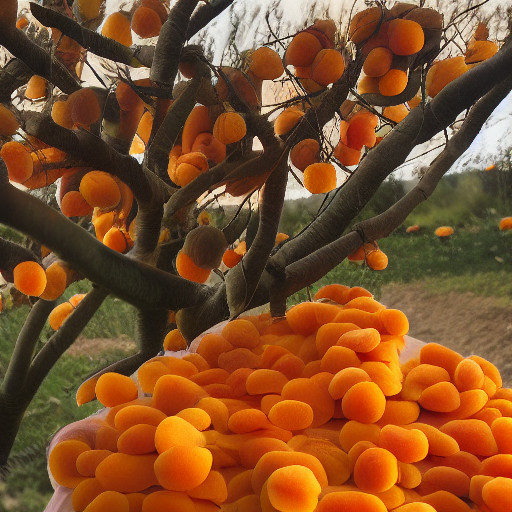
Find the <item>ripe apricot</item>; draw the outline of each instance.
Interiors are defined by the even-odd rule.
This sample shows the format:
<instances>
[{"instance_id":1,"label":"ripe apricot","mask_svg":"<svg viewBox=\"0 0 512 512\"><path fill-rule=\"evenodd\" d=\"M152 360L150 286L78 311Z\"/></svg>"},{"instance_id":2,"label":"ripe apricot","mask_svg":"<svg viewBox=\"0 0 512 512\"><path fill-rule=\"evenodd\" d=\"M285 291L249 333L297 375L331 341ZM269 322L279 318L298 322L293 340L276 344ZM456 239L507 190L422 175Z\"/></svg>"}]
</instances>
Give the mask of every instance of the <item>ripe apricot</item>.
<instances>
[{"instance_id":1,"label":"ripe apricot","mask_svg":"<svg viewBox=\"0 0 512 512\"><path fill-rule=\"evenodd\" d=\"M401 70L392 68L384 75L379 79L379 92L384 96L394 96L399 94L404 91L407 85L408 81L407 73Z\"/></svg>"},{"instance_id":2,"label":"ripe apricot","mask_svg":"<svg viewBox=\"0 0 512 512\"><path fill-rule=\"evenodd\" d=\"M103 240L103 244L115 251L122 253L126 251L127 247L127 241L125 236L119 228L115 227L111 227L104 236Z\"/></svg>"},{"instance_id":3,"label":"ripe apricot","mask_svg":"<svg viewBox=\"0 0 512 512\"><path fill-rule=\"evenodd\" d=\"M35 100L37 99L46 97L46 91L47 83L46 79L37 75L33 75L27 84L27 88L25 92L25 96L29 99Z\"/></svg>"},{"instance_id":4,"label":"ripe apricot","mask_svg":"<svg viewBox=\"0 0 512 512\"><path fill-rule=\"evenodd\" d=\"M422 27L415 21L397 18L389 22L387 36L388 34L388 45L391 51L396 55L412 55L418 52L423 48L424 42L424 33Z\"/></svg>"},{"instance_id":5,"label":"ripe apricot","mask_svg":"<svg viewBox=\"0 0 512 512\"><path fill-rule=\"evenodd\" d=\"M60 207L63 214L68 217L80 217L91 214L94 208L88 204L80 193L79 191L71 190L65 194L61 201Z\"/></svg>"},{"instance_id":6,"label":"ripe apricot","mask_svg":"<svg viewBox=\"0 0 512 512\"><path fill-rule=\"evenodd\" d=\"M353 166L358 164L361 158L361 150L354 149L347 146L340 141L336 147L333 154L336 159L340 161L342 165L349 166Z\"/></svg>"},{"instance_id":7,"label":"ripe apricot","mask_svg":"<svg viewBox=\"0 0 512 512\"><path fill-rule=\"evenodd\" d=\"M262 80L274 80L278 78L283 74L284 70L281 58L277 52L267 47L261 47L251 53L250 58L249 71Z\"/></svg>"},{"instance_id":8,"label":"ripe apricot","mask_svg":"<svg viewBox=\"0 0 512 512\"><path fill-rule=\"evenodd\" d=\"M313 472L309 468L299 465L290 465L275 470L269 477L267 484L267 490L269 499L272 506L283 512L311 512L316 509L321 488Z\"/></svg>"},{"instance_id":9,"label":"ripe apricot","mask_svg":"<svg viewBox=\"0 0 512 512\"><path fill-rule=\"evenodd\" d=\"M225 265L229 268L231 268L238 264L242 257L242 256L238 254L232 249L227 249L224 254L222 260Z\"/></svg>"},{"instance_id":10,"label":"ripe apricot","mask_svg":"<svg viewBox=\"0 0 512 512\"><path fill-rule=\"evenodd\" d=\"M245 136L247 130L244 118L239 114L235 112L225 112L219 116L215 122L213 129L213 136L225 145L237 142Z\"/></svg>"},{"instance_id":11,"label":"ripe apricot","mask_svg":"<svg viewBox=\"0 0 512 512\"><path fill-rule=\"evenodd\" d=\"M316 56L312 64L312 73L311 78L317 83L323 86L326 86L338 80L343 74L345 68L345 64L342 56L339 51L332 49L322 49Z\"/></svg>"},{"instance_id":12,"label":"ripe apricot","mask_svg":"<svg viewBox=\"0 0 512 512\"><path fill-rule=\"evenodd\" d=\"M380 77L386 74L390 70L393 57L393 53L386 47L377 47L372 50L368 54L363 65L363 72L369 77Z\"/></svg>"},{"instance_id":13,"label":"ripe apricot","mask_svg":"<svg viewBox=\"0 0 512 512\"><path fill-rule=\"evenodd\" d=\"M388 263L388 257L382 250L376 250L369 253L366 257L366 262L369 268L373 270L383 270L387 267Z\"/></svg>"},{"instance_id":14,"label":"ripe apricot","mask_svg":"<svg viewBox=\"0 0 512 512\"><path fill-rule=\"evenodd\" d=\"M303 67L312 65L313 62L318 53L322 50L322 46L319 40L311 33L304 31L294 36L286 51L285 58L285 63L288 65Z\"/></svg>"},{"instance_id":15,"label":"ripe apricot","mask_svg":"<svg viewBox=\"0 0 512 512\"><path fill-rule=\"evenodd\" d=\"M349 37L356 45L373 35L383 17L383 13L380 7L371 7L356 14L352 19L349 28Z\"/></svg>"},{"instance_id":16,"label":"ripe apricot","mask_svg":"<svg viewBox=\"0 0 512 512\"><path fill-rule=\"evenodd\" d=\"M114 372L109 372L100 376L96 384L95 390L98 400L106 407L111 407L128 402L137 398L138 394L137 384L130 378Z\"/></svg>"},{"instance_id":17,"label":"ripe apricot","mask_svg":"<svg viewBox=\"0 0 512 512\"><path fill-rule=\"evenodd\" d=\"M199 133L193 143L191 150L194 152L201 152L210 160L217 164L223 161L226 157L226 145L217 139L210 132Z\"/></svg>"},{"instance_id":18,"label":"ripe apricot","mask_svg":"<svg viewBox=\"0 0 512 512\"><path fill-rule=\"evenodd\" d=\"M101 171L92 171L84 175L80 183L80 192L84 198L91 206L103 209L112 209L118 204L121 199L121 192L117 183L113 176L108 173Z\"/></svg>"},{"instance_id":19,"label":"ripe apricot","mask_svg":"<svg viewBox=\"0 0 512 512\"><path fill-rule=\"evenodd\" d=\"M304 112L300 111L295 108L288 108L279 114L274 123L274 130L277 135L283 135L289 132L299 123L300 119L304 116Z\"/></svg>"},{"instance_id":20,"label":"ripe apricot","mask_svg":"<svg viewBox=\"0 0 512 512\"><path fill-rule=\"evenodd\" d=\"M14 286L22 293L32 296L39 296L44 292L47 282L46 274L42 266L38 263L34 261L23 261L16 265L13 270Z\"/></svg>"},{"instance_id":21,"label":"ripe apricot","mask_svg":"<svg viewBox=\"0 0 512 512\"><path fill-rule=\"evenodd\" d=\"M404 118L408 115L409 111L405 105L406 104L399 104L401 105L392 106L384 108L383 112L383 116L397 123L401 122ZM407 231L410 232L412 231Z\"/></svg>"},{"instance_id":22,"label":"ripe apricot","mask_svg":"<svg viewBox=\"0 0 512 512\"><path fill-rule=\"evenodd\" d=\"M463 57L452 57L441 61L435 62L429 70L426 79L426 92L430 97L434 98L444 87L467 71L468 67Z\"/></svg>"},{"instance_id":23,"label":"ripe apricot","mask_svg":"<svg viewBox=\"0 0 512 512\"><path fill-rule=\"evenodd\" d=\"M211 272L211 269L205 269L200 267L195 264L189 256L182 251L180 251L176 259L176 267L179 274L186 279L200 283L204 283L208 278ZM187 164L181 164L184 165L189 165Z\"/></svg>"},{"instance_id":24,"label":"ripe apricot","mask_svg":"<svg viewBox=\"0 0 512 512\"><path fill-rule=\"evenodd\" d=\"M354 468L354 480L358 488L365 492L374 493L378 493L383 492L391 488L398 481L398 462L396 458L392 453L385 449L376 447L378 448L370 448L364 451L357 459Z\"/></svg>"},{"instance_id":25,"label":"ripe apricot","mask_svg":"<svg viewBox=\"0 0 512 512\"><path fill-rule=\"evenodd\" d=\"M126 46L132 46L131 24L130 20L125 15L120 12L115 12L107 16L101 30L101 34Z\"/></svg>"},{"instance_id":26,"label":"ripe apricot","mask_svg":"<svg viewBox=\"0 0 512 512\"><path fill-rule=\"evenodd\" d=\"M311 164L319 162L320 152L320 147L319 142L315 139L304 139L295 145L290 152L290 159L292 164L300 170L303 171Z\"/></svg>"},{"instance_id":27,"label":"ripe apricot","mask_svg":"<svg viewBox=\"0 0 512 512\"><path fill-rule=\"evenodd\" d=\"M336 171L333 165L329 163L315 163L308 166L304 171L304 187L310 192L314 194L326 193L336 188Z\"/></svg>"},{"instance_id":28,"label":"ripe apricot","mask_svg":"<svg viewBox=\"0 0 512 512\"><path fill-rule=\"evenodd\" d=\"M88 127L99 120L101 113L101 109L95 93L91 88L83 88L69 95L67 102L71 107L71 118L74 125L76 125Z\"/></svg>"},{"instance_id":29,"label":"ripe apricot","mask_svg":"<svg viewBox=\"0 0 512 512\"><path fill-rule=\"evenodd\" d=\"M75 488L78 484L87 478L79 473L76 466L76 461L80 454L90 450L90 446L84 442L74 439L70 439L61 442L56 445L49 454L48 463L51 474L57 483L66 487Z\"/></svg>"},{"instance_id":30,"label":"ripe apricot","mask_svg":"<svg viewBox=\"0 0 512 512\"><path fill-rule=\"evenodd\" d=\"M0 156L4 161L7 167L9 180L18 183L23 183L31 177L33 173L34 164L30 153L24 145L16 141L9 141L4 143L0 150Z\"/></svg>"},{"instance_id":31,"label":"ripe apricot","mask_svg":"<svg viewBox=\"0 0 512 512\"><path fill-rule=\"evenodd\" d=\"M14 135L20 126L13 112L4 106L5 105L0 104L0 135L7 137Z\"/></svg>"},{"instance_id":32,"label":"ripe apricot","mask_svg":"<svg viewBox=\"0 0 512 512\"><path fill-rule=\"evenodd\" d=\"M67 279L67 273L59 262L56 261L49 266L46 270L47 283L43 292L40 296L43 300L55 300L59 298L66 289Z\"/></svg>"},{"instance_id":33,"label":"ripe apricot","mask_svg":"<svg viewBox=\"0 0 512 512\"><path fill-rule=\"evenodd\" d=\"M131 22L131 29L142 38L148 38L158 36L160 32L162 25L160 17L154 10L140 5L134 12Z\"/></svg>"}]
</instances>

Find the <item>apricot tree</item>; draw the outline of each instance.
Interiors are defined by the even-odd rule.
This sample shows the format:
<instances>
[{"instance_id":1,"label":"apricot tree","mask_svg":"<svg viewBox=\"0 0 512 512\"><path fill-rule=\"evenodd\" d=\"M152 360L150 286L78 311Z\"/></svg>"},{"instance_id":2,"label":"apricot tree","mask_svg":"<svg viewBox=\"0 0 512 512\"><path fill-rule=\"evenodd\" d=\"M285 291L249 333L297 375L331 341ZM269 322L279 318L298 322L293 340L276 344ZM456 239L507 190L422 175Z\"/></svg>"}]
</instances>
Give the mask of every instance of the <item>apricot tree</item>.
<instances>
[{"instance_id":1,"label":"apricot tree","mask_svg":"<svg viewBox=\"0 0 512 512\"><path fill-rule=\"evenodd\" d=\"M201 46L186 43L234 0L177 0L171 7L158 0L143 0L130 11L110 14L105 20L101 0L75 0L71 11L67 2L53 2L50 8L31 2L29 12L19 16L16 0L5 0L0 8L0 43L12 56L0 70L0 222L26 235L31 244L24 246L0 237L0 268L4 279L30 298L31 306L0 388L0 464L5 464L24 412L53 364L75 340L109 293L138 308L137 353L107 368L127 376L162 349L165 334L175 326L182 335L166 345L175 349L223 319L232 318L253 307L270 302L272 316L283 316L288 296L316 281L361 247L370 267L381 270L388 262L372 243L390 234L420 202L428 198L441 178L470 145L491 113L512 88L512 48L508 37L499 46L490 39L485 24L461 24L472 11L460 13L444 24L442 14L431 8L401 2L389 8L382 2L355 14L346 26L337 26L331 19L320 20L294 35L269 33L268 45L243 53L236 66L215 66L205 58ZM352 220L414 148L449 130L444 149L426 170L419 184L383 214L354 225ZM320 211L297 236L276 238L287 184L290 175L311 192L326 194ZM118 72L100 87L86 87L79 78L91 54L116 64ZM239 209L226 224L214 226L207 212L221 195L239 199ZM71 303L56 304L66 287L80 278L94 283L90 292ZM287 91L272 108L262 103L262 89L271 80ZM47 190L57 181L57 208L37 197L34 191ZM56 332L36 354L35 346L47 320ZM89 400L92 386L85 386L80 400ZM131 45L134 32L141 44Z\"/></svg>"}]
</instances>

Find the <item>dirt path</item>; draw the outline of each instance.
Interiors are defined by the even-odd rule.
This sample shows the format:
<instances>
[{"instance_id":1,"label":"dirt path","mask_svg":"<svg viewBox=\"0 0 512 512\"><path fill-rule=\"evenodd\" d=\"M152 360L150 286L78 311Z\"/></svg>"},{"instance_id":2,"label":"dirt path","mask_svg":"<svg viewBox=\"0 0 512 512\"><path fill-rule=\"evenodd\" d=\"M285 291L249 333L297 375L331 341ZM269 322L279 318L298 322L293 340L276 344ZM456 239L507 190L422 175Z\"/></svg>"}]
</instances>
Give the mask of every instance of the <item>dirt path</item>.
<instances>
[{"instance_id":1,"label":"dirt path","mask_svg":"<svg viewBox=\"0 0 512 512\"><path fill-rule=\"evenodd\" d=\"M410 324L410 335L425 342L436 342L452 348L465 356L476 354L485 358L497 366L501 373L506 387L512 386L512 308L505 308L497 299L490 297L478 297L471 293L451 293L447 295L432 295L419 285L389 285L383 288L380 301L388 307L402 310L408 317Z\"/></svg>"},{"instance_id":2,"label":"dirt path","mask_svg":"<svg viewBox=\"0 0 512 512\"><path fill-rule=\"evenodd\" d=\"M388 307L403 310L410 322L410 335L425 342L438 342L455 350L466 356L474 354L484 357L496 365L502 374L506 387L512 387L512 309L503 307L496 298L478 297L470 293L453 293L446 295L432 295L419 284L410 285L389 285L383 288L380 301ZM79 339L68 351L69 355L94 354L115 346L124 350L127 354L135 351L135 344L127 338L113 339Z\"/></svg>"}]
</instances>

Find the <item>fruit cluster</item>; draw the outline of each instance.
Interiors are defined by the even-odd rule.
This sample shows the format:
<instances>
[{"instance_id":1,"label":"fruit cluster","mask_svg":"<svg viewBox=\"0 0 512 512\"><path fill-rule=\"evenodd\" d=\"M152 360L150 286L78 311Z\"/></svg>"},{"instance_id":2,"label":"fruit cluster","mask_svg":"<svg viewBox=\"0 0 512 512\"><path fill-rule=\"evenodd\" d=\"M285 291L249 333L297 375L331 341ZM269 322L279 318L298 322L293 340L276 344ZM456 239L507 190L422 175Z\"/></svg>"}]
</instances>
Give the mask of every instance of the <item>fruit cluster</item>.
<instances>
[{"instance_id":1,"label":"fruit cluster","mask_svg":"<svg viewBox=\"0 0 512 512\"><path fill-rule=\"evenodd\" d=\"M358 86L360 94L371 93L378 93L384 96L396 96L403 92L407 86L409 78L408 71L416 67L419 57L429 49L432 44L437 44L440 39L443 22L443 16L433 9L420 7L407 3L399 3L390 9L373 7L357 13L352 20L349 29L349 38L356 44L362 46L362 51L365 58L363 69L365 75Z\"/></svg>"},{"instance_id":2,"label":"fruit cluster","mask_svg":"<svg viewBox=\"0 0 512 512\"><path fill-rule=\"evenodd\" d=\"M479 356L466 357L435 343L423 345L418 353L401 362L398 354L409 349L404 338L409 324L403 312L383 307L364 288L329 285L317 292L316 301L293 306L282 320L272 320L268 314L245 317L223 324L193 342L190 352L153 358L140 367L134 379L110 372L85 382L76 394L79 405L95 397L108 409L60 432L50 446L49 469L58 485L68 487L75 512L131 511L235 511L326 512L335 510L381 512L392 509L401 512L467 512L471 510L501 512L509 509L512 492L512 390L503 388L498 369Z\"/></svg>"}]
</instances>

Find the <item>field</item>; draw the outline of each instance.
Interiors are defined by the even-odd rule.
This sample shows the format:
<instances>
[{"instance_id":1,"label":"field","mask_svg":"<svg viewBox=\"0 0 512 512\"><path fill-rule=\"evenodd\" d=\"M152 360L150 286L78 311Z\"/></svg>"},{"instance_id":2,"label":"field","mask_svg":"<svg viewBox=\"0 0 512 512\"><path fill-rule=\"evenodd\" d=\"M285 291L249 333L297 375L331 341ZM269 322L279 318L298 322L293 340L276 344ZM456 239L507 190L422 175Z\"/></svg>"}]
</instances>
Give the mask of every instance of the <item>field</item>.
<instances>
[{"instance_id":1,"label":"field","mask_svg":"<svg viewBox=\"0 0 512 512\"><path fill-rule=\"evenodd\" d=\"M424 341L435 341L448 345L466 355L476 352L494 362L500 368L509 387L512 383L512 364L506 360L512 337L512 232L499 232L497 221L493 219L466 229L457 229L452 237L443 243L433 233L433 229L424 229L408 236L403 230L378 243L389 258L389 267L381 272L374 272L353 263L345 262L309 290L312 295L321 285L337 282L352 286L359 285L370 289L386 306L401 309L408 315L411 325L411 335ZM10 470L0 484L0 511L40 512L51 495L52 489L46 473L45 448L50 436L63 425L90 415L98 407L95 403L76 408L74 397L77 387L90 373L133 351L134 309L113 298L109 298L78 341L58 363L40 390L26 415L12 455ZM2 314L0 321L0 377L4 372L20 326L28 310L26 306ZM309 291L303 290L294 296L290 303L307 299ZM67 291L67 296L85 290L82 283ZM51 335L49 327L44 336Z\"/></svg>"}]
</instances>

